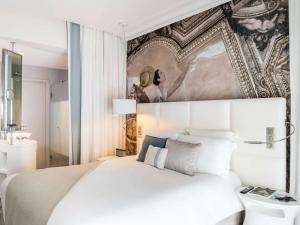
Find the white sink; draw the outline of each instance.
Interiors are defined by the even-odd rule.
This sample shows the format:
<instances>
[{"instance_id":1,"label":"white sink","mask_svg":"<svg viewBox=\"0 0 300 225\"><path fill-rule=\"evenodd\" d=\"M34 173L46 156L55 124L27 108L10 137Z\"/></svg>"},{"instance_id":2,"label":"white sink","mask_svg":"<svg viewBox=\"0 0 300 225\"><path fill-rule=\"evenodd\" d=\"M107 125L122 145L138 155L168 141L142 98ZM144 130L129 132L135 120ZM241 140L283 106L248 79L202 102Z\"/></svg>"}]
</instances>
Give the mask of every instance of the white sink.
<instances>
[{"instance_id":1,"label":"white sink","mask_svg":"<svg viewBox=\"0 0 300 225\"><path fill-rule=\"evenodd\" d=\"M29 139L31 137L32 133L28 132L20 131L15 131L14 133L13 131L13 136L14 140L23 139ZM11 133L9 132L7 132L7 138L9 141ZM3 137L3 132L2 135Z\"/></svg>"}]
</instances>

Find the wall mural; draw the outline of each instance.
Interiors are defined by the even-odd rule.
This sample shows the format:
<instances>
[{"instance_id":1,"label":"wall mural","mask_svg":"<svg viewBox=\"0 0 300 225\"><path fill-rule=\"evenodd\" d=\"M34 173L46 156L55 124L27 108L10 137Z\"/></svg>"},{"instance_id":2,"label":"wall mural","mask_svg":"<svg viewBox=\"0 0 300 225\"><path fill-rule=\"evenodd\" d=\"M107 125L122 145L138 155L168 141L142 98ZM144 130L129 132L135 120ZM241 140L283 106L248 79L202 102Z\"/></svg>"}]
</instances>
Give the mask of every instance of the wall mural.
<instances>
[{"instance_id":1,"label":"wall mural","mask_svg":"<svg viewBox=\"0 0 300 225\"><path fill-rule=\"evenodd\" d=\"M172 101L206 100L217 99L285 97L288 101L288 119L290 114L290 106L289 102L290 96L288 22L288 0L235 0L185 19L142 36L128 42L128 97L133 98L142 103ZM126 145L128 154L134 154L136 150L136 130L135 117L129 116L127 122L127 141Z\"/></svg>"}]
</instances>

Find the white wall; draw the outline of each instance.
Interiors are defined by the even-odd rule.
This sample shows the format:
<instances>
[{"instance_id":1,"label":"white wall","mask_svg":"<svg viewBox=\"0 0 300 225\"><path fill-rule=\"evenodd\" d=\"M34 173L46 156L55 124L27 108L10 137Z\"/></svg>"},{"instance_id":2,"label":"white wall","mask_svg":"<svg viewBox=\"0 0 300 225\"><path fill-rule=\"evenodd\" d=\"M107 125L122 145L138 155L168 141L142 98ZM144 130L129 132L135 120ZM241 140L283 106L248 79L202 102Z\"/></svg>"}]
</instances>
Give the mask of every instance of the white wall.
<instances>
[{"instance_id":1,"label":"white wall","mask_svg":"<svg viewBox=\"0 0 300 225\"><path fill-rule=\"evenodd\" d=\"M31 79L37 79L46 80L49 82L50 88L50 93L51 91L53 97L50 101L59 101L68 100L68 84L67 86L68 78L68 71L66 70L54 69L39 67L29 66L23 66L23 78L26 79L26 78ZM62 83L63 80L63 85Z\"/></svg>"},{"instance_id":2,"label":"white wall","mask_svg":"<svg viewBox=\"0 0 300 225\"><path fill-rule=\"evenodd\" d=\"M67 79L63 79L56 83L51 85L51 94L52 92L51 98L51 102L56 102L67 101L68 99L68 81Z\"/></svg>"},{"instance_id":3,"label":"white wall","mask_svg":"<svg viewBox=\"0 0 300 225\"><path fill-rule=\"evenodd\" d=\"M295 134L291 138L291 175L291 191L294 195L294 192L300 199L300 129L300 80L300 41L299 43L300 35L300 13L299 15L300 8L300 4L299 0L289 0L289 11L290 47L290 66L291 88L291 122L296 126L296 130ZM296 221L295 225L300 225L300 214L299 214Z\"/></svg>"},{"instance_id":4,"label":"white wall","mask_svg":"<svg viewBox=\"0 0 300 225\"><path fill-rule=\"evenodd\" d=\"M40 67L23 65L23 78L26 79L35 79L46 80L48 81L50 86L54 86L61 83L61 81L65 81L63 87L59 89L53 88L54 94L56 99L65 100L69 99L68 98L67 93L68 93L67 86L68 76L68 72L67 70L55 69ZM0 64L0 72L1 70L2 64ZM54 99L54 101L58 101L56 100Z\"/></svg>"},{"instance_id":5,"label":"white wall","mask_svg":"<svg viewBox=\"0 0 300 225\"><path fill-rule=\"evenodd\" d=\"M47 68L32 66L23 66L23 77L26 78L39 79L48 80L50 84L50 85L55 84L62 80L66 81L68 78L68 74L67 70L64 70Z\"/></svg>"},{"instance_id":6,"label":"white wall","mask_svg":"<svg viewBox=\"0 0 300 225\"><path fill-rule=\"evenodd\" d=\"M289 0L289 8L290 18L289 22L290 28L290 68L291 90L291 122L296 126L296 130L295 134L291 138L291 193L297 193L300 197L300 156L299 152L300 142L300 134L299 130L300 126L300 89L300 64L299 66L300 58L300 41L299 43L300 35L300 31L299 27L300 21L300 17L299 12L300 8L300 4L299 0Z\"/></svg>"}]
</instances>

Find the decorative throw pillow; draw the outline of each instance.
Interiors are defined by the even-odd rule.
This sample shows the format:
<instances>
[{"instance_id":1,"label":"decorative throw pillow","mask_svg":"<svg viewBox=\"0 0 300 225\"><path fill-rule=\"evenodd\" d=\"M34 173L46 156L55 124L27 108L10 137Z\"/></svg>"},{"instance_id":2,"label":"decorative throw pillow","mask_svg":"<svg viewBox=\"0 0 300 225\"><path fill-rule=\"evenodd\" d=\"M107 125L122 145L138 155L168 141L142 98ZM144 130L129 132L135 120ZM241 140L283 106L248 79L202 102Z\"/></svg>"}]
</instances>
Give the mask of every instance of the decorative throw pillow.
<instances>
[{"instance_id":1,"label":"decorative throw pillow","mask_svg":"<svg viewBox=\"0 0 300 225\"><path fill-rule=\"evenodd\" d=\"M149 145L151 145L155 147L164 148L166 144L167 138L160 138L147 135L146 135L143 142L141 150L138 157L137 161L144 162L147 152Z\"/></svg>"},{"instance_id":2,"label":"decorative throw pillow","mask_svg":"<svg viewBox=\"0 0 300 225\"><path fill-rule=\"evenodd\" d=\"M196 168L200 151L201 145L202 144L195 144L176 141L169 139L168 138L166 145L167 150L168 148L167 160L166 158L165 168L179 172L190 176L194 175Z\"/></svg>"},{"instance_id":3,"label":"decorative throw pillow","mask_svg":"<svg viewBox=\"0 0 300 225\"><path fill-rule=\"evenodd\" d=\"M137 140L137 155L140 153L145 136L149 136L161 138L169 138L175 140L176 140L185 133L183 132L185 131L178 129L164 129L164 130L156 128L157 129L142 129L142 134L144 134L140 140Z\"/></svg>"},{"instance_id":4,"label":"decorative throw pillow","mask_svg":"<svg viewBox=\"0 0 300 225\"><path fill-rule=\"evenodd\" d=\"M146 154L146 155L144 163L155 167L159 169L164 169L166 159L168 151L168 149L164 148L160 148L149 145L148 150Z\"/></svg>"}]
</instances>

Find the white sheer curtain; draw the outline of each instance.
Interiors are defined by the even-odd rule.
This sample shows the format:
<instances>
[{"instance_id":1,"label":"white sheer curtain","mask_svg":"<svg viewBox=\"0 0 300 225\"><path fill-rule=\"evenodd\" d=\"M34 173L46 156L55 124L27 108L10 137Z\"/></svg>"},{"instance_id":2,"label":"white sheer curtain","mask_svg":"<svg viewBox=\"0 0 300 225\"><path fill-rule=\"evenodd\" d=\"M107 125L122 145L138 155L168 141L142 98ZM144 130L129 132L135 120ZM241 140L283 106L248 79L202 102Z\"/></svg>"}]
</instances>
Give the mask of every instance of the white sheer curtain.
<instances>
[{"instance_id":1,"label":"white sheer curtain","mask_svg":"<svg viewBox=\"0 0 300 225\"><path fill-rule=\"evenodd\" d=\"M125 143L125 132L122 127L124 118L112 117L112 99L117 98L126 98L126 44L120 38L108 33L103 32L92 28L81 26L81 47L82 70L81 125L81 163L85 163L107 155L114 154L116 147L124 147Z\"/></svg>"}]
</instances>

